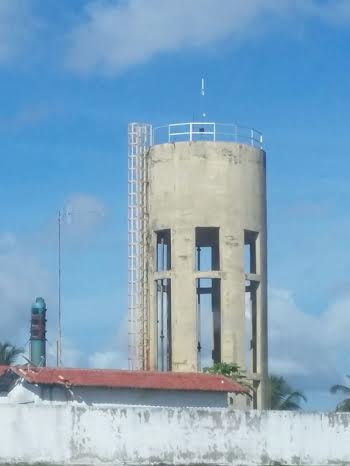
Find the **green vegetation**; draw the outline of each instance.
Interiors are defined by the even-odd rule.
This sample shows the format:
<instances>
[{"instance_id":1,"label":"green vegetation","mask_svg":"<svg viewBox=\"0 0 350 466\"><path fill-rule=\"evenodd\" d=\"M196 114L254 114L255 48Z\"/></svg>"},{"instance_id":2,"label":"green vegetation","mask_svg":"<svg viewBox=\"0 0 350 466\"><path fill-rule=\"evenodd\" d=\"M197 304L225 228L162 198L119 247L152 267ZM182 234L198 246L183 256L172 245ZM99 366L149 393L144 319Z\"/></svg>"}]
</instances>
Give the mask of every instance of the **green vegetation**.
<instances>
[{"instance_id":1,"label":"green vegetation","mask_svg":"<svg viewBox=\"0 0 350 466\"><path fill-rule=\"evenodd\" d=\"M221 363L216 363L211 367L207 367L203 369L203 372L213 374L222 375L232 379L233 380L249 390L246 395L250 398L252 398L253 387L250 381L246 375L246 371L242 370L240 366L235 363L229 363L219 362Z\"/></svg>"},{"instance_id":2,"label":"green vegetation","mask_svg":"<svg viewBox=\"0 0 350 466\"><path fill-rule=\"evenodd\" d=\"M0 343L0 365L9 365L7 366L14 364L16 361L18 356L22 353L23 353L23 349L10 344L9 342Z\"/></svg>"},{"instance_id":3,"label":"green vegetation","mask_svg":"<svg viewBox=\"0 0 350 466\"><path fill-rule=\"evenodd\" d=\"M332 394L340 393L338 392L342 393L348 397L339 403L336 407L336 411L341 412L350 412L350 387L343 385L338 384L333 386L332 386L330 390ZM346 375L348 376L346 377L350 379L350 375Z\"/></svg>"},{"instance_id":4,"label":"green vegetation","mask_svg":"<svg viewBox=\"0 0 350 466\"><path fill-rule=\"evenodd\" d=\"M306 402L307 400L303 393L299 391L295 391L288 383L284 378L276 375L272 375L269 377L268 388L270 397L271 405L271 410L298 410L302 409L299 402L303 401Z\"/></svg>"},{"instance_id":5,"label":"green vegetation","mask_svg":"<svg viewBox=\"0 0 350 466\"><path fill-rule=\"evenodd\" d=\"M268 387L271 404L271 409L276 410L298 410L302 409L300 405L301 401L308 401L302 392L294 390L282 376L270 375L268 382ZM248 389L247 397L252 398L254 390L251 380L247 377L246 372L237 363L225 363L216 363L211 367L207 367L202 370L207 373L222 375L232 379L244 387Z\"/></svg>"}]
</instances>

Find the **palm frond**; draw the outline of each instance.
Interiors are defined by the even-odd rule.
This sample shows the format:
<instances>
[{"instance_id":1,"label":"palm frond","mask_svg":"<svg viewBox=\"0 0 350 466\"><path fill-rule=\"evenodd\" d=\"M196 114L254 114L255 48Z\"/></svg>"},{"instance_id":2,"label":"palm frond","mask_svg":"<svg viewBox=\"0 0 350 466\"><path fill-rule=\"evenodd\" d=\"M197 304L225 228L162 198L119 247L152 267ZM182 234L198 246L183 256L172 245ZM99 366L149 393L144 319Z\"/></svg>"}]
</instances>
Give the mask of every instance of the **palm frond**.
<instances>
[{"instance_id":1,"label":"palm frond","mask_svg":"<svg viewBox=\"0 0 350 466\"><path fill-rule=\"evenodd\" d=\"M9 342L3 342L5 343L0 343L0 365L9 365L14 364L19 354L23 353L23 349L10 344Z\"/></svg>"},{"instance_id":2,"label":"palm frond","mask_svg":"<svg viewBox=\"0 0 350 466\"><path fill-rule=\"evenodd\" d=\"M278 410L294 410L301 409L300 402L302 400L306 402L307 400L304 394L299 391L295 391L283 377L274 375L270 375L268 389L269 387L270 397L271 409Z\"/></svg>"},{"instance_id":3,"label":"palm frond","mask_svg":"<svg viewBox=\"0 0 350 466\"><path fill-rule=\"evenodd\" d=\"M307 398L302 392L298 391L295 391L290 395L294 398L301 399L305 402L307 402Z\"/></svg>"},{"instance_id":4,"label":"palm frond","mask_svg":"<svg viewBox=\"0 0 350 466\"><path fill-rule=\"evenodd\" d=\"M339 412L350 412L350 399L346 399L336 405L336 411Z\"/></svg>"},{"instance_id":5,"label":"palm frond","mask_svg":"<svg viewBox=\"0 0 350 466\"><path fill-rule=\"evenodd\" d=\"M301 407L299 403L302 399L305 403L307 400L303 393L302 393L298 391L295 391L285 396L281 399L281 403L279 409L282 410L299 410L302 408Z\"/></svg>"},{"instance_id":6,"label":"palm frond","mask_svg":"<svg viewBox=\"0 0 350 466\"><path fill-rule=\"evenodd\" d=\"M334 394L340 392L346 395L350 394L350 388L344 385L343 385L338 384L331 387L330 392Z\"/></svg>"},{"instance_id":7,"label":"palm frond","mask_svg":"<svg viewBox=\"0 0 350 466\"><path fill-rule=\"evenodd\" d=\"M293 411L301 410L301 406L297 403L291 400L283 404L280 408L280 410Z\"/></svg>"}]
</instances>

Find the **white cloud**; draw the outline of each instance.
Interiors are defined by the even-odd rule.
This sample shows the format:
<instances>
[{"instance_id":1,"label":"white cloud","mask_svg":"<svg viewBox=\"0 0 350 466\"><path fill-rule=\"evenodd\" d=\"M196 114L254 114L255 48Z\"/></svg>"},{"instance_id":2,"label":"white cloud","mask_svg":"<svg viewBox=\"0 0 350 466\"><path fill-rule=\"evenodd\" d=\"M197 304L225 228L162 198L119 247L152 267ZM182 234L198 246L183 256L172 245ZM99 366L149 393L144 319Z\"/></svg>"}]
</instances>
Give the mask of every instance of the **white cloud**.
<instances>
[{"instance_id":1,"label":"white cloud","mask_svg":"<svg viewBox=\"0 0 350 466\"><path fill-rule=\"evenodd\" d=\"M0 0L0 64L5 64L10 62L21 54L33 37L37 25L36 21L32 15L30 7L30 2L27 0Z\"/></svg>"},{"instance_id":2,"label":"white cloud","mask_svg":"<svg viewBox=\"0 0 350 466\"><path fill-rule=\"evenodd\" d=\"M88 363L89 367L109 369L113 368L122 369L128 369L128 321L127 314L124 313L117 328L115 339L105 350L95 352L89 356Z\"/></svg>"},{"instance_id":3,"label":"white cloud","mask_svg":"<svg viewBox=\"0 0 350 466\"><path fill-rule=\"evenodd\" d=\"M74 71L113 74L123 71L132 65L145 63L159 54L196 48L203 48L223 39L232 38L238 43L278 23L283 31L284 23L281 19L295 19L299 21L310 16L332 24L348 24L350 20L350 6L348 0L336 0L319 2L318 0L219 0L179 0L175 2L168 0L87 0L68 12L64 9L59 10L61 19L59 30L50 17L42 18L33 6L37 4L32 0L0 0L0 64L12 63L14 59L29 57L32 61L34 55L42 53L45 46L51 55L57 55L62 44L61 37L66 35L68 47L66 61L67 66ZM76 22L67 33L64 28L70 28L72 18L77 10Z\"/></svg>"},{"instance_id":4,"label":"white cloud","mask_svg":"<svg viewBox=\"0 0 350 466\"><path fill-rule=\"evenodd\" d=\"M327 392L332 384L340 382L344 374L350 365L350 359L348 355L348 339L350 332L350 320L348 316L350 305L350 294L343 295L335 300L323 313L316 315L305 312L298 307L291 292L284 290L271 290L269 300L269 338L270 360L270 371L285 376L297 384L298 388L312 391Z\"/></svg>"},{"instance_id":5,"label":"white cloud","mask_svg":"<svg viewBox=\"0 0 350 466\"><path fill-rule=\"evenodd\" d=\"M273 1L269 0L244 0L246 1L221 0L219 9L216 0L181 0L174 2L167 0L130 0L126 2L106 1L92 1L87 5L83 19L70 34L70 50L68 60L69 67L79 71L103 71L109 73L119 72L131 65L143 63L159 53L195 47L201 47L232 34L246 33L263 12L270 9L273 4L278 4L272 10L279 10L281 5L289 4L288 0Z\"/></svg>"},{"instance_id":6,"label":"white cloud","mask_svg":"<svg viewBox=\"0 0 350 466\"><path fill-rule=\"evenodd\" d=\"M106 212L106 208L103 202L94 196L85 193L79 194L78 193L70 196L65 203L63 208L61 210L62 231L64 235L65 246L79 243L80 247L86 245L90 240L91 235L95 234L97 228L101 226L105 218Z\"/></svg>"},{"instance_id":7,"label":"white cloud","mask_svg":"<svg viewBox=\"0 0 350 466\"><path fill-rule=\"evenodd\" d=\"M89 366L93 368L108 369L127 369L127 359L126 354L122 352L112 351L106 351L104 352L96 352L89 357Z\"/></svg>"},{"instance_id":8,"label":"white cloud","mask_svg":"<svg viewBox=\"0 0 350 466\"><path fill-rule=\"evenodd\" d=\"M75 194L70 196L65 205L65 207L62 211L62 221L73 226L85 229L100 223L105 215L105 206L101 201L92 195L84 194Z\"/></svg>"},{"instance_id":9,"label":"white cloud","mask_svg":"<svg viewBox=\"0 0 350 466\"><path fill-rule=\"evenodd\" d=\"M329 0L322 5L322 7L316 8L314 9L314 13L320 17L323 20L330 23L341 24L348 24L350 20L350 2L347 0Z\"/></svg>"},{"instance_id":10,"label":"white cloud","mask_svg":"<svg viewBox=\"0 0 350 466\"><path fill-rule=\"evenodd\" d=\"M315 17L326 21L337 22L350 20L350 11L349 2L342 0L321 4L315 0L219 0L179 0L175 2L168 0L130 0L122 2L114 0L91 0L85 7L78 22L68 36L68 49L67 66L73 70L80 72L96 72L110 74L118 73L133 65L145 63L161 53L205 47L217 41L231 37L238 42L257 33L266 27L270 27L274 20L280 23L281 18L299 20L308 17Z\"/></svg>"},{"instance_id":11,"label":"white cloud","mask_svg":"<svg viewBox=\"0 0 350 466\"><path fill-rule=\"evenodd\" d=\"M19 346L23 346L29 338L29 323L31 306L37 296L43 296L48 306L48 346L52 345L51 352L55 354L57 313L57 281L56 259L53 263L49 256L56 249L57 219L54 224L55 232L55 243L51 243L48 239L52 233L50 224L47 228L41 228L26 237L18 237L10 231L0 232L0 306L1 312L0 341L8 340ZM72 223L64 232L63 240L79 241L84 246L84 238L88 237L100 223L105 210L103 203L93 196L86 194L76 194L69 197L68 203L72 206ZM67 364L75 365L84 359L82 355L84 349L75 342L78 351L69 340L65 346ZM76 309L82 317L84 314L84 308Z\"/></svg>"},{"instance_id":12,"label":"white cloud","mask_svg":"<svg viewBox=\"0 0 350 466\"><path fill-rule=\"evenodd\" d=\"M5 232L0 234L0 254L3 253L7 252L11 250L15 247L16 243L16 236L13 234L9 232Z\"/></svg>"},{"instance_id":13,"label":"white cloud","mask_svg":"<svg viewBox=\"0 0 350 466\"><path fill-rule=\"evenodd\" d=\"M123 71L132 65L143 64L159 54L192 49L203 49L221 40L231 38L237 43L278 25L282 33L285 28L285 20L293 19L299 22L310 17L332 24L350 24L350 6L348 0L242 0L180 0L174 2L170 0L87 0L69 11L58 5L53 16L56 20L58 10L60 20L57 25L50 16L43 17L50 8L39 10L39 3L33 0L0 0L0 65L27 59L31 60L38 55L45 58L47 64L48 57L44 49L52 56L61 55L62 37L66 38L66 64L69 69L79 72L96 72L104 74L115 74Z\"/></svg>"},{"instance_id":14,"label":"white cloud","mask_svg":"<svg viewBox=\"0 0 350 466\"><path fill-rule=\"evenodd\" d=\"M30 126L34 126L54 116L60 112L61 106L55 103L51 102L40 102L25 106L18 111L13 113L12 115L0 117L0 131L6 131L19 129Z\"/></svg>"},{"instance_id":15,"label":"white cloud","mask_svg":"<svg viewBox=\"0 0 350 466\"><path fill-rule=\"evenodd\" d=\"M29 322L31 305L34 301L36 296L52 297L51 278L38 259L25 252L11 249L10 251L0 252L0 302L1 312L0 341L7 340L22 347L29 336Z\"/></svg>"}]
</instances>

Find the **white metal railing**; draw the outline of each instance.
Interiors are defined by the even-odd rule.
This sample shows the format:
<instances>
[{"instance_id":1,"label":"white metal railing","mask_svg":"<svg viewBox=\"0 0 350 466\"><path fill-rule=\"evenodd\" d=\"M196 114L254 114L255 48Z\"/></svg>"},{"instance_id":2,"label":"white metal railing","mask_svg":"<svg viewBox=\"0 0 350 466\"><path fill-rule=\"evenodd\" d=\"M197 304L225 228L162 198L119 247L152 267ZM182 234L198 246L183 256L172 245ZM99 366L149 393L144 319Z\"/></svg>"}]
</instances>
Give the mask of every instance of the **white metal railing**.
<instances>
[{"instance_id":1,"label":"white metal railing","mask_svg":"<svg viewBox=\"0 0 350 466\"><path fill-rule=\"evenodd\" d=\"M263 134L255 129L235 124L227 124L211 122L187 122L185 123L178 123L170 124L153 128L153 144L157 144L187 141L219 141L236 142L251 145L262 150L263 144Z\"/></svg>"}]
</instances>

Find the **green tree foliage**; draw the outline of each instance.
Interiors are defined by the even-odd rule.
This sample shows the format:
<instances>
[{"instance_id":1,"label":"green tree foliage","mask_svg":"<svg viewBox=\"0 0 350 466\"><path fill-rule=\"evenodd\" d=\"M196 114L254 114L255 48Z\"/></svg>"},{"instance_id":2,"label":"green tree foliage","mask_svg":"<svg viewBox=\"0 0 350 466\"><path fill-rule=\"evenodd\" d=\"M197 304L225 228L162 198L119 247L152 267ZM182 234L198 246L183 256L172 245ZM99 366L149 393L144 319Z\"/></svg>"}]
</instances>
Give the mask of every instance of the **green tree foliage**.
<instances>
[{"instance_id":1,"label":"green tree foliage","mask_svg":"<svg viewBox=\"0 0 350 466\"><path fill-rule=\"evenodd\" d=\"M0 341L0 365L11 365L15 363L19 354L23 353L23 349L22 348L18 348L8 342L1 343Z\"/></svg>"},{"instance_id":2,"label":"green tree foliage","mask_svg":"<svg viewBox=\"0 0 350 466\"><path fill-rule=\"evenodd\" d=\"M278 376L274 375L270 375L268 383L268 387L270 399L271 407L272 410L298 410L302 409L299 402L303 401L306 402L307 400L303 393L299 391L295 391L288 383L283 377Z\"/></svg>"},{"instance_id":3,"label":"green tree foliage","mask_svg":"<svg viewBox=\"0 0 350 466\"><path fill-rule=\"evenodd\" d=\"M229 363L219 362L221 363L216 363L211 367L207 367L203 369L203 372L212 374L221 375L225 376L232 379L239 384L244 387L248 389L247 396L252 398L252 394L253 388L251 383L247 377L245 371L241 369L241 367L235 363Z\"/></svg>"},{"instance_id":4,"label":"green tree foliage","mask_svg":"<svg viewBox=\"0 0 350 466\"><path fill-rule=\"evenodd\" d=\"M339 393L343 393L347 397L336 406L336 411L341 412L350 412L350 387L349 387L345 385L341 385L337 384L337 385L332 386L330 390L333 394ZM350 379L350 375L346 375L348 376L346 377Z\"/></svg>"}]
</instances>

